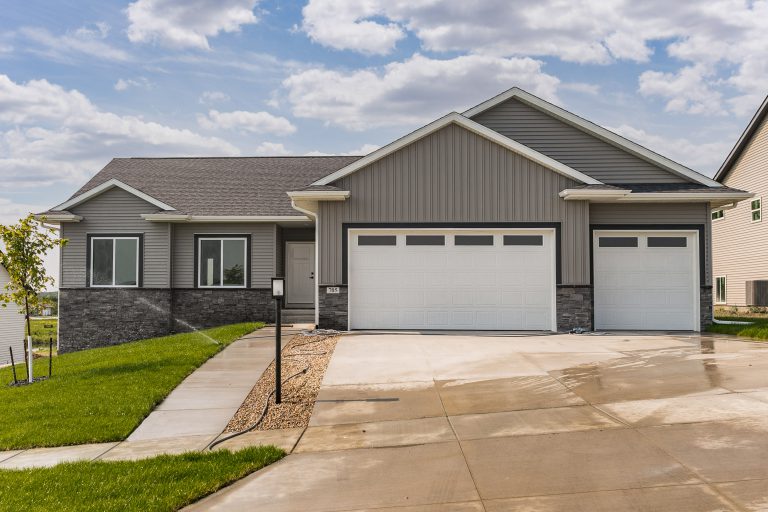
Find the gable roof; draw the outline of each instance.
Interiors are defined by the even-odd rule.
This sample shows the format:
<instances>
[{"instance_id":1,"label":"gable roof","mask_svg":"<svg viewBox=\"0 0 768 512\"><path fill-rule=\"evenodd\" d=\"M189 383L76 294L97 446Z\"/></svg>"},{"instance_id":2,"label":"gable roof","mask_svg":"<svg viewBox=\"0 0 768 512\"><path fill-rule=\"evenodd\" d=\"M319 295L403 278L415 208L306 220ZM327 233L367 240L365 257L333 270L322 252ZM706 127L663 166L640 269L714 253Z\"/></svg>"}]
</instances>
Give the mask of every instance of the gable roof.
<instances>
[{"instance_id":1,"label":"gable roof","mask_svg":"<svg viewBox=\"0 0 768 512\"><path fill-rule=\"evenodd\" d=\"M113 187L119 187L153 204L164 212L198 216L301 217L302 215L291 207L291 201L286 192L301 189L316 180L360 158L359 156L325 156L321 157L232 157L208 158L115 158L69 199L51 210L67 210Z\"/></svg>"},{"instance_id":2,"label":"gable roof","mask_svg":"<svg viewBox=\"0 0 768 512\"><path fill-rule=\"evenodd\" d=\"M754 115L723 163L715 175L715 179L720 182L724 180L747 146L763 121L768 115L768 97L767 95Z\"/></svg>"},{"instance_id":3,"label":"gable roof","mask_svg":"<svg viewBox=\"0 0 768 512\"><path fill-rule=\"evenodd\" d=\"M600 184L601 182L587 175L533 149L496 132L456 112L453 112L432 122L348 165L312 183L313 186L322 186L331 184L336 181L355 172L368 165L451 124L458 125L558 173L585 184Z\"/></svg>"},{"instance_id":4,"label":"gable roof","mask_svg":"<svg viewBox=\"0 0 768 512\"><path fill-rule=\"evenodd\" d=\"M517 87L514 87L464 112L463 115L470 118L478 115L506 101L514 98L561 121L655 165L667 171L684 178L711 187L720 187L720 183L680 164L671 160L596 124L544 100Z\"/></svg>"}]
</instances>

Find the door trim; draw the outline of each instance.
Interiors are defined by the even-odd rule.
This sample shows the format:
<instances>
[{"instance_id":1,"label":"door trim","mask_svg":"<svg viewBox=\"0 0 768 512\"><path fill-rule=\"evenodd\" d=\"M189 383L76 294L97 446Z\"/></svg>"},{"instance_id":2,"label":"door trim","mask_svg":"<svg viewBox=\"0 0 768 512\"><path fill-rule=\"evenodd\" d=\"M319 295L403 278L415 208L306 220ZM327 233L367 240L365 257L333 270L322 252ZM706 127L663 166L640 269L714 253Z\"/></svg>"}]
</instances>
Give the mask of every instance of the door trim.
<instances>
[{"instance_id":1,"label":"door trim","mask_svg":"<svg viewBox=\"0 0 768 512\"><path fill-rule=\"evenodd\" d=\"M289 264L289 252L288 247L293 244L300 245L315 244L315 250L312 251L312 257L316 258L317 247L315 241L295 241L287 240L285 243L284 264L286 281L291 268ZM295 302L291 302L290 297L287 292L287 284L286 288L285 307L287 308L304 305L310 305L313 309L316 307L315 296L316 295L315 290L317 287L315 284L317 280L317 275L315 275L312 286L313 290L312 295L313 299L313 303ZM311 266L313 273L317 273L316 263L316 259Z\"/></svg>"}]
</instances>

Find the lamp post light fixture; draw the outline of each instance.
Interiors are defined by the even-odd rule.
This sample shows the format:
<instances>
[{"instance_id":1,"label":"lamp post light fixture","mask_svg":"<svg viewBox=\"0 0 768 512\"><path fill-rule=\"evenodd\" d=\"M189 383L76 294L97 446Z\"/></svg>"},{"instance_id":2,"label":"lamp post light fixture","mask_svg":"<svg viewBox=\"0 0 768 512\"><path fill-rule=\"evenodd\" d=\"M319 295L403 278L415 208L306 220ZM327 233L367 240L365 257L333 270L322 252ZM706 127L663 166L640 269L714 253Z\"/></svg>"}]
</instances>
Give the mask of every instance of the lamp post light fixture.
<instances>
[{"instance_id":1,"label":"lamp post light fixture","mask_svg":"<svg viewBox=\"0 0 768 512\"><path fill-rule=\"evenodd\" d=\"M276 346L275 365L275 403L280 405L281 401L281 315L282 303L284 295L285 285L285 279L280 277L273 277L271 281L272 295L275 300L276 310L275 335Z\"/></svg>"}]
</instances>

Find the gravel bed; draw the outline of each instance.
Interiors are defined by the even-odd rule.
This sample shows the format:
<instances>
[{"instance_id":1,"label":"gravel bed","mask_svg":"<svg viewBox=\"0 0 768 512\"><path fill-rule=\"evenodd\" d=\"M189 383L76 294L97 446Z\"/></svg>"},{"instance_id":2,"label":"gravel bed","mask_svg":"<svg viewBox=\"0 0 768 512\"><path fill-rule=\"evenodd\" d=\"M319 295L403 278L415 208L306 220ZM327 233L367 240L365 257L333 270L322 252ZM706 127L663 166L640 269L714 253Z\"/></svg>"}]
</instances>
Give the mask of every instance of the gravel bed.
<instances>
[{"instance_id":1,"label":"gravel bed","mask_svg":"<svg viewBox=\"0 0 768 512\"><path fill-rule=\"evenodd\" d=\"M307 427L322 380L336 344L340 336L314 336L296 335L282 349L282 404L275 404L274 395L270 398L267 414L255 430L266 430ZM275 389L275 365L273 361L260 378L225 429L227 433L241 431L253 425L262 414L267 396ZM285 382L286 378L308 367L308 371Z\"/></svg>"}]
</instances>

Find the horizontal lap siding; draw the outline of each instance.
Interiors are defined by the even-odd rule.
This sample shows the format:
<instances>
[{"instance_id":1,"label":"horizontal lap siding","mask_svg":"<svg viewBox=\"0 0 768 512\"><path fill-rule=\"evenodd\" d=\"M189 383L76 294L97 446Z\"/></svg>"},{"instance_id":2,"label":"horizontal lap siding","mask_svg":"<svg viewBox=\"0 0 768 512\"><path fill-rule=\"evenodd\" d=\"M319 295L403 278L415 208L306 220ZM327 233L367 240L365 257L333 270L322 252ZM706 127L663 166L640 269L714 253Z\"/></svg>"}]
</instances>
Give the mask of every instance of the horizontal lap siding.
<instances>
[{"instance_id":1,"label":"horizontal lap siding","mask_svg":"<svg viewBox=\"0 0 768 512\"><path fill-rule=\"evenodd\" d=\"M155 206L119 188L113 188L69 210L73 213L84 218L80 223L62 223L61 237L69 240L61 253L61 287L66 288L86 287L87 234L144 233L143 272L143 287L168 287L168 229L166 224L145 221L140 215L145 214L156 213L160 210Z\"/></svg>"},{"instance_id":2,"label":"horizontal lap siding","mask_svg":"<svg viewBox=\"0 0 768 512\"><path fill-rule=\"evenodd\" d=\"M16 304L12 303L4 307L0 307L0 365L10 364L10 352L9 348L13 348L13 354L15 362L23 361L24 355L24 345L25 321L24 316L20 313L20 309ZM0 289L4 290L10 279L6 270L0 265Z\"/></svg>"},{"instance_id":3,"label":"horizontal lap siding","mask_svg":"<svg viewBox=\"0 0 768 512\"><path fill-rule=\"evenodd\" d=\"M742 201L733 209L724 211L724 218L712 223L714 242L714 275L727 277L727 304L740 306L749 305L746 301L746 282L752 280L768 280L768 259L765 254L768 249L768 210L765 205L768 198L768 117L759 127L724 181L727 186L749 191L762 198L762 222L751 223L751 200Z\"/></svg>"},{"instance_id":4,"label":"horizontal lap siding","mask_svg":"<svg viewBox=\"0 0 768 512\"><path fill-rule=\"evenodd\" d=\"M640 158L599 139L515 99L510 99L474 117L473 120L481 124L597 179L606 183L670 183L685 182L685 180Z\"/></svg>"},{"instance_id":5,"label":"horizontal lap siding","mask_svg":"<svg viewBox=\"0 0 768 512\"><path fill-rule=\"evenodd\" d=\"M571 180L456 125L450 125L338 181L335 185L352 193L346 202L322 202L320 209L321 284L340 284L342 277L342 224L353 222L562 222L562 281L566 284L588 284L588 208L586 202L565 202L557 194L562 190L578 184Z\"/></svg>"},{"instance_id":6,"label":"horizontal lap siding","mask_svg":"<svg viewBox=\"0 0 768 512\"><path fill-rule=\"evenodd\" d=\"M590 224L653 224L657 225L672 224L688 224L705 225L705 240L699 242L705 244L705 276L706 284L710 286L712 272L711 245L710 212L708 203L654 203L650 204L590 204Z\"/></svg>"},{"instance_id":7,"label":"horizontal lap siding","mask_svg":"<svg viewBox=\"0 0 768 512\"><path fill-rule=\"evenodd\" d=\"M173 263L174 275L174 288L195 288L195 280L194 246L196 234L216 235L231 234L246 234L251 236L251 266L249 270L251 274L251 286L255 288L266 288L271 286L271 277L275 276L277 269L276 261L277 229L276 224L252 223L198 223L193 224L177 224L174 229Z\"/></svg>"}]
</instances>

